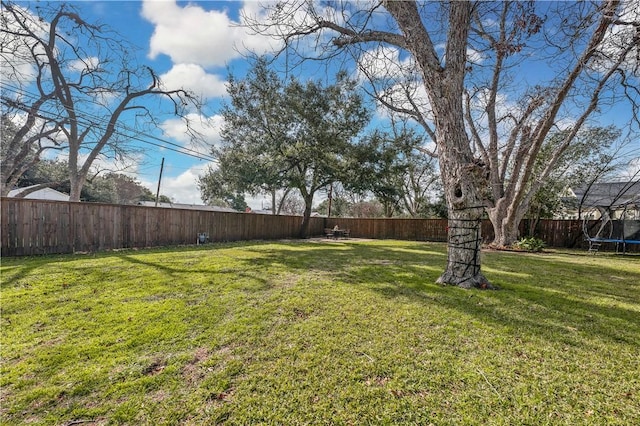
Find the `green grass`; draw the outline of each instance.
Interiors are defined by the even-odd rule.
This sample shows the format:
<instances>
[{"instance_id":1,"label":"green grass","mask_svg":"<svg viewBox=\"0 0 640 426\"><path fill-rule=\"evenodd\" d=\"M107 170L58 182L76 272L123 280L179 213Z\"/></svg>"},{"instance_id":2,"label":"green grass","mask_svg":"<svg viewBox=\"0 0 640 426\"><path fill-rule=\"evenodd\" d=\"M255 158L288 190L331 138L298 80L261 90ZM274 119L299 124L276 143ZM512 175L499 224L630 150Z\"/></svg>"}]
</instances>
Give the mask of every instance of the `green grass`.
<instances>
[{"instance_id":1,"label":"green grass","mask_svg":"<svg viewBox=\"0 0 640 426\"><path fill-rule=\"evenodd\" d=\"M344 240L336 242L270 242L219 244L194 247L2 260L1 375L2 397L0 412L2 424L125 424L136 425L267 424L572 425L631 425L640 418L640 258L632 256L588 255L583 252L550 252L539 254L484 252L483 272L501 291L464 290L433 284L446 264L445 245L413 242Z\"/></svg>"}]
</instances>

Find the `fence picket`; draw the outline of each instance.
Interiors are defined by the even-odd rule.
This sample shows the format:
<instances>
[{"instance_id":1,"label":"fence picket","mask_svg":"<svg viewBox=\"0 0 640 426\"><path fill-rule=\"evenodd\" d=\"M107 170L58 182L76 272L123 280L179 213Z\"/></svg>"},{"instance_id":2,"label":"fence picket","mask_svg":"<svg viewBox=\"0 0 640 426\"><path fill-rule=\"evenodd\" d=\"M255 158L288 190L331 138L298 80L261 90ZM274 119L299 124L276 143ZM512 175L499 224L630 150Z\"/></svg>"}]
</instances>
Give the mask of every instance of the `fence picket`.
<instances>
[{"instance_id":1,"label":"fence picket","mask_svg":"<svg viewBox=\"0 0 640 426\"><path fill-rule=\"evenodd\" d=\"M126 248L138 248L177 245L195 244L199 233L207 233L211 242L246 240L297 238L302 221L300 216L276 216L247 213L230 213L201 210L176 209L95 203L81 203L9 198L1 198L1 256L14 256L99 251ZM332 228L337 225L344 229L350 229L350 237L378 239L390 238L423 241L447 241L447 221L443 219L365 218L328 218L312 217L310 225L310 236L322 236L324 228ZM581 222L573 220L541 220L538 224L536 235L552 247L584 247ZM489 221L482 221L482 232L485 242L490 241L494 234ZM628 246L628 251L640 251L640 245ZM525 230L523 221L521 232Z\"/></svg>"}]
</instances>

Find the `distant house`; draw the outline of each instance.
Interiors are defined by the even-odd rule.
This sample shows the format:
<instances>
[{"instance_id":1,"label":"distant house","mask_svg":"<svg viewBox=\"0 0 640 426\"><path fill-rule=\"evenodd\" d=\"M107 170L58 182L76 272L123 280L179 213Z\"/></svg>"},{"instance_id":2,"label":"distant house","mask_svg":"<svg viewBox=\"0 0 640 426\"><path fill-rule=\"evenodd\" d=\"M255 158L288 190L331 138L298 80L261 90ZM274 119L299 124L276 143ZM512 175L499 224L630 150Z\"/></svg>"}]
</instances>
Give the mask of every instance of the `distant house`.
<instances>
[{"instance_id":1,"label":"distant house","mask_svg":"<svg viewBox=\"0 0 640 426\"><path fill-rule=\"evenodd\" d=\"M69 201L69 195L58 191L51 188L46 187L37 190L26 195L21 198L30 199L46 200L55 201ZM28 187L19 188L9 191L8 197L16 198L20 194L25 191L37 185L33 185Z\"/></svg>"},{"instance_id":2,"label":"distant house","mask_svg":"<svg viewBox=\"0 0 640 426\"><path fill-rule=\"evenodd\" d=\"M565 199L566 210L562 217L574 219L578 217L578 211L580 210L582 214L582 218L595 219L600 219L603 214L608 214L611 219L621 219L623 215L627 219L640 219L640 181L633 182L622 182L600 183L593 184L591 187L580 187L568 189Z\"/></svg>"},{"instance_id":3,"label":"distant house","mask_svg":"<svg viewBox=\"0 0 640 426\"><path fill-rule=\"evenodd\" d=\"M246 212L257 214L272 215L273 215L273 213L271 209L252 209L248 208L250 209Z\"/></svg>"},{"instance_id":4,"label":"distant house","mask_svg":"<svg viewBox=\"0 0 640 426\"><path fill-rule=\"evenodd\" d=\"M271 209L250 209L246 212L257 214L271 215L275 215ZM279 213L279 215L296 216L302 216L302 213ZM316 217L321 216L316 212L312 212L310 217Z\"/></svg>"},{"instance_id":5,"label":"distant house","mask_svg":"<svg viewBox=\"0 0 640 426\"><path fill-rule=\"evenodd\" d=\"M140 201L137 205L148 207L155 207L168 208L179 209L200 210L218 212L232 212L236 213L239 212L231 208L214 206L192 204L170 203L166 203L160 202L156 205L155 201Z\"/></svg>"}]
</instances>

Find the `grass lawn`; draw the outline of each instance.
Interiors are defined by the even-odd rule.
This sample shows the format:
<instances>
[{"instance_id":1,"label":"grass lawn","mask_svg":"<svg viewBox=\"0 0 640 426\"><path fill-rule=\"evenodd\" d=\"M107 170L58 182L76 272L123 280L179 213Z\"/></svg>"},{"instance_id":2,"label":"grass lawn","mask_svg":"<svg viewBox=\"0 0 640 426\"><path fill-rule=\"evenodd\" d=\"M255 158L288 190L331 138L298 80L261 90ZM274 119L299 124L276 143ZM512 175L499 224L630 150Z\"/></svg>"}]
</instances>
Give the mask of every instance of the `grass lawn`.
<instances>
[{"instance_id":1,"label":"grass lawn","mask_svg":"<svg viewBox=\"0 0 640 426\"><path fill-rule=\"evenodd\" d=\"M2 259L1 324L1 424L84 425L320 424L521 425L632 425L640 419L640 257L553 251L541 254L483 252L483 271L500 291L464 290L433 284L446 264L446 245L434 243L342 240L326 241L232 243L157 250L125 251L99 254Z\"/></svg>"}]
</instances>

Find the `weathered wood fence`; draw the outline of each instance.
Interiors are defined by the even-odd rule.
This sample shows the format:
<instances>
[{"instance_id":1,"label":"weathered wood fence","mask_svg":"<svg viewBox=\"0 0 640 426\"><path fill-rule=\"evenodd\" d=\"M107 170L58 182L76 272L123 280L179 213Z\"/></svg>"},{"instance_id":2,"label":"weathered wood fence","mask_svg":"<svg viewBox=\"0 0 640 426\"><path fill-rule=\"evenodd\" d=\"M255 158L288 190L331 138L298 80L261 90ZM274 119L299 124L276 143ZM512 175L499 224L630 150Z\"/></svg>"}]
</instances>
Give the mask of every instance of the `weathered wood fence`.
<instances>
[{"instance_id":1,"label":"weathered wood fence","mask_svg":"<svg viewBox=\"0 0 640 426\"><path fill-rule=\"evenodd\" d=\"M297 216L277 216L257 214L217 212L199 210L175 209L122 205L2 198L1 215L1 255L6 256L102 251L114 249L151 247L190 244L196 244L198 235L202 233L209 235L209 241L226 241L293 238L297 236L303 219ZM313 218L310 229L313 234L322 234L324 221L320 218Z\"/></svg>"},{"instance_id":2,"label":"weathered wood fence","mask_svg":"<svg viewBox=\"0 0 640 426\"><path fill-rule=\"evenodd\" d=\"M257 214L216 212L201 210L174 209L121 205L1 198L1 256L12 256L99 251L126 248L136 248L196 244L198 235L205 232L211 241L226 241L297 238L302 220L300 216L277 216ZM313 218L310 225L310 235L323 235L323 229L337 224L342 228L350 228L352 237L379 239L397 239L421 241L447 241L447 221L438 219L413 219ZM550 246L559 247L583 247L582 223L578 221L542 220L539 224L535 234ZM493 237L492 225L486 220L482 225L483 236L487 242ZM521 230L524 236L526 223L522 223Z\"/></svg>"},{"instance_id":3,"label":"weathered wood fence","mask_svg":"<svg viewBox=\"0 0 640 426\"><path fill-rule=\"evenodd\" d=\"M399 218L385 219L343 218L330 218L326 220L327 227L332 227L338 224L341 228L350 229L351 236L359 236L367 238L381 239L392 238L396 239L424 241L434 241L447 242L447 219L403 219ZM548 246L555 247L583 247L584 234L582 221L574 220L540 220L534 232L535 236L545 241ZM494 236L493 226L489 220L483 220L481 234L485 243L492 241ZM528 235L528 221L523 221L520 225L520 235Z\"/></svg>"}]
</instances>

